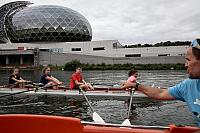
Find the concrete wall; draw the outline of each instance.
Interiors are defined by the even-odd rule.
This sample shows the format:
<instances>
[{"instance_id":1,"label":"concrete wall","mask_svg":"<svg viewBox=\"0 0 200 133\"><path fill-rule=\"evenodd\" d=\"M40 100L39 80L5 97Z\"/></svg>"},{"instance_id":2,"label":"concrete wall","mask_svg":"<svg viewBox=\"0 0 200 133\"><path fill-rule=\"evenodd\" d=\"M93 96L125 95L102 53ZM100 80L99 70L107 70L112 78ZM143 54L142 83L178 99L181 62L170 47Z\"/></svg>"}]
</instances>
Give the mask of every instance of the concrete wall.
<instances>
[{"instance_id":1,"label":"concrete wall","mask_svg":"<svg viewBox=\"0 0 200 133\"><path fill-rule=\"evenodd\" d=\"M80 60L81 63L98 64L104 63L109 64L124 64L128 63L137 64L174 64L179 63L184 64L185 60L184 56L166 56L148 57L134 57L130 58L124 57L117 58L113 57L92 56L88 55L81 55L77 54L61 53L43 52L39 52L39 64L44 65L52 64L53 65L63 65L66 63L71 61L72 60L76 60L74 59Z\"/></svg>"}]
</instances>

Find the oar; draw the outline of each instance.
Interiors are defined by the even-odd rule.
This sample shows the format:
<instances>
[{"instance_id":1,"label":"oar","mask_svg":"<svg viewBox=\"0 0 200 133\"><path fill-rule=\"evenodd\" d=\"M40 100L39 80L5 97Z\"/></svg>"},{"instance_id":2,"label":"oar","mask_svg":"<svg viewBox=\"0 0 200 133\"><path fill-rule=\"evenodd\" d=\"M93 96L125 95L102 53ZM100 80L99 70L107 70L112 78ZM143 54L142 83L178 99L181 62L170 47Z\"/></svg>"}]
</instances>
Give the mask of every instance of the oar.
<instances>
[{"instance_id":1,"label":"oar","mask_svg":"<svg viewBox=\"0 0 200 133\"><path fill-rule=\"evenodd\" d=\"M93 121L96 123L106 123L104 121L93 109L86 96L84 93L84 92L80 86L79 88L87 102L90 108L93 113Z\"/></svg>"},{"instance_id":2,"label":"oar","mask_svg":"<svg viewBox=\"0 0 200 133\"><path fill-rule=\"evenodd\" d=\"M13 83L15 84L6 84L0 85L0 88L6 88L4 87L11 88L16 87L17 84ZM32 85L36 84L31 81L25 81L22 83L27 83Z\"/></svg>"},{"instance_id":3,"label":"oar","mask_svg":"<svg viewBox=\"0 0 200 133\"><path fill-rule=\"evenodd\" d=\"M14 95L23 93L31 91L36 91L33 89L29 90L26 90L14 93L2 95L0 97L1 98Z\"/></svg>"},{"instance_id":4,"label":"oar","mask_svg":"<svg viewBox=\"0 0 200 133\"><path fill-rule=\"evenodd\" d=\"M1 95L0 98L1 98L14 95L24 93L31 91L35 91L35 92L39 89L44 89L49 87L51 86L44 87L40 87L38 86L42 84L38 84L39 85L34 88L35 89L30 89L18 92L9 94ZM35 84L34 82L33 84ZM52 86L54 86L53 84Z\"/></svg>"},{"instance_id":5,"label":"oar","mask_svg":"<svg viewBox=\"0 0 200 133\"><path fill-rule=\"evenodd\" d=\"M117 84L113 84L109 83L111 84L107 83L108 84L104 83L100 84L102 83L92 83L93 86L96 86L94 85L99 86L105 86L118 87L121 85Z\"/></svg>"},{"instance_id":6,"label":"oar","mask_svg":"<svg viewBox=\"0 0 200 133\"><path fill-rule=\"evenodd\" d=\"M136 90L131 90L131 93L129 107L128 112L127 119L124 120L126 121L123 121L122 125L125 126L130 126L131 124L129 118L131 108L132 102L132 98L135 91Z\"/></svg>"}]
</instances>

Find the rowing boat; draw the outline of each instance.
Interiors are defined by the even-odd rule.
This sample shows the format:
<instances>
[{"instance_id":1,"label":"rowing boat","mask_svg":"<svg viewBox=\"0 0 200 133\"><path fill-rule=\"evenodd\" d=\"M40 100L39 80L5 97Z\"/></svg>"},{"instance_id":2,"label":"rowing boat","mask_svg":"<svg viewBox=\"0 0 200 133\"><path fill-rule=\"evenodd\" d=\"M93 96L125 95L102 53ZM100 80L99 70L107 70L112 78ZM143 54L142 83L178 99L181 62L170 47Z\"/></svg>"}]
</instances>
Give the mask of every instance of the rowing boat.
<instances>
[{"instance_id":1,"label":"rowing boat","mask_svg":"<svg viewBox=\"0 0 200 133\"><path fill-rule=\"evenodd\" d=\"M181 126L171 125L164 127L166 126L150 126L134 125L124 126L119 124L103 123L105 124L99 123L89 122L81 121L81 120L77 118L58 116L41 115L21 114L7 114L5 115L0 115L0 131L3 133L56 133L64 133L68 132L75 133L191 133L200 130L200 128L196 127L188 126Z\"/></svg>"},{"instance_id":2,"label":"rowing boat","mask_svg":"<svg viewBox=\"0 0 200 133\"><path fill-rule=\"evenodd\" d=\"M83 96L80 92L79 90L72 90L68 88L70 87L62 86L58 87L58 89L54 89L50 88L46 89L39 89L36 91L33 90L36 89L32 86L27 86L24 88L18 88L2 87L0 88L0 92L2 95L5 94L17 94L21 92L23 92L23 94L31 94L38 95L36 94L45 95L65 95L68 97L79 98L83 98ZM126 90L123 90L119 88L107 87L95 87L94 90L90 90L85 92L85 95L90 98L95 98L114 99L129 99L130 97L130 91ZM135 100L139 100L143 99L144 100L149 99L147 96L142 93L138 92L133 93L133 97ZM42 87L38 87L36 88L40 88ZM0 96L1 98L1 94Z\"/></svg>"}]
</instances>

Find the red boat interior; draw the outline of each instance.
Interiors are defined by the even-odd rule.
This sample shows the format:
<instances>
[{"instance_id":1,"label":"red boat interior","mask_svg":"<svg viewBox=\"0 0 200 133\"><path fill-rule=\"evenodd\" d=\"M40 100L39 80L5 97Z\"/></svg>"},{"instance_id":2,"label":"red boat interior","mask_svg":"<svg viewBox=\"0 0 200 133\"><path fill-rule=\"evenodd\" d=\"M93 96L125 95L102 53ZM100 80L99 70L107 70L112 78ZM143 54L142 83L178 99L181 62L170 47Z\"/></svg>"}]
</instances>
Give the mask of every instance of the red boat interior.
<instances>
[{"instance_id":1,"label":"red boat interior","mask_svg":"<svg viewBox=\"0 0 200 133\"><path fill-rule=\"evenodd\" d=\"M102 126L92 125L82 124L80 120L81 119L76 118L57 116L39 115L23 114L8 114L4 115L0 115L0 129L1 133L65 133L69 132L74 133L191 133L197 130L200 130L198 127L180 126L171 125L170 124L169 129L143 129L138 127L138 128L115 127L100 125Z\"/></svg>"}]
</instances>

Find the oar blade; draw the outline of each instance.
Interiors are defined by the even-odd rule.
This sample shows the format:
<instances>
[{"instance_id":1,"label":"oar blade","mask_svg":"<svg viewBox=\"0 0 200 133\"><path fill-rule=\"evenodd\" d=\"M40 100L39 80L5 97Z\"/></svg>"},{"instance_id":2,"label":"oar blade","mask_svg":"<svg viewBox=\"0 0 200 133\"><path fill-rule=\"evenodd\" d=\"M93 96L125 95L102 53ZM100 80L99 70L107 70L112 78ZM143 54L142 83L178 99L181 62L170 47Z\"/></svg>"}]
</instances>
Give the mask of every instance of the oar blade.
<instances>
[{"instance_id":1,"label":"oar blade","mask_svg":"<svg viewBox=\"0 0 200 133\"><path fill-rule=\"evenodd\" d=\"M96 123L105 123L103 119L95 112L93 112L93 121Z\"/></svg>"},{"instance_id":2,"label":"oar blade","mask_svg":"<svg viewBox=\"0 0 200 133\"><path fill-rule=\"evenodd\" d=\"M131 126L131 124L129 120L130 119L125 119L127 120L123 121L122 125L125 126Z\"/></svg>"}]
</instances>

